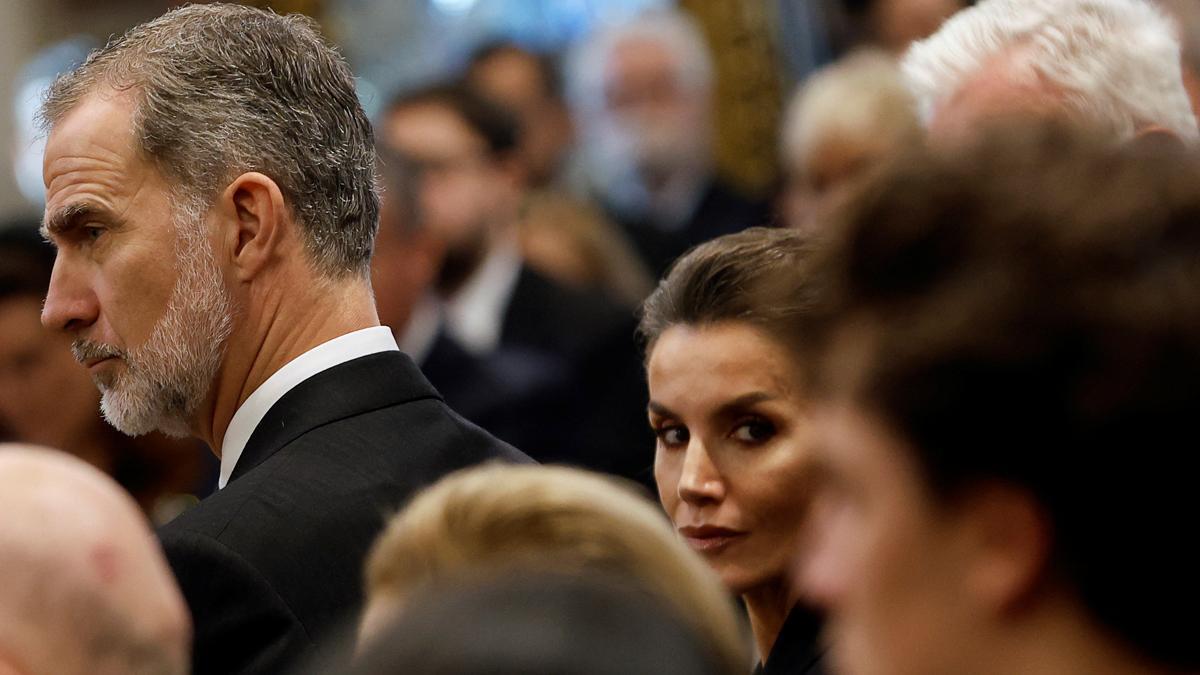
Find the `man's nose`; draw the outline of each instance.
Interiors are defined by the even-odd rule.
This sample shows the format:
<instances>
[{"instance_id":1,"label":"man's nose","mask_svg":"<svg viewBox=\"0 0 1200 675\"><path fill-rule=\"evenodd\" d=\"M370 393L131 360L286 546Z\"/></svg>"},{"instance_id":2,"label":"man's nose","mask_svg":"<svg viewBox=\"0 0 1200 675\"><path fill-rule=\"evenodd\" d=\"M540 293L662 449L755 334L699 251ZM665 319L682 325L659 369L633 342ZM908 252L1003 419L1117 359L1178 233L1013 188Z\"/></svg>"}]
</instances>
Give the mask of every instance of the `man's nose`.
<instances>
[{"instance_id":1,"label":"man's nose","mask_svg":"<svg viewBox=\"0 0 1200 675\"><path fill-rule=\"evenodd\" d=\"M47 329L59 331L76 332L93 324L98 317L99 309L94 292L88 284L84 275L73 269L60 254L56 260L41 315L41 322Z\"/></svg>"}]
</instances>

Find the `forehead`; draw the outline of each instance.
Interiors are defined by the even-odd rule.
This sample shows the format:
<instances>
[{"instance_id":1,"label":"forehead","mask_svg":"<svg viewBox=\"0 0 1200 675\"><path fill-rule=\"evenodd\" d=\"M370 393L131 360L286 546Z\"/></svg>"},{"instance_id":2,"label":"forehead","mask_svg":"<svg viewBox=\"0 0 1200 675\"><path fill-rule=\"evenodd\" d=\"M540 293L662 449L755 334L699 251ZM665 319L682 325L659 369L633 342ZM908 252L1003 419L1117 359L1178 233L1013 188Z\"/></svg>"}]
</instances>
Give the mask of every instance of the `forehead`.
<instances>
[{"instance_id":1,"label":"forehead","mask_svg":"<svg viewBox=\"0 0 1200 675\"><path fill-rule=\"evenodd\" d=\"M639 83L646 80L674 80L677 75L677 64L675 56L667 46L661 42L644 37L632 36L621 40L613 48L607 70L607 79L610 87L632 82Z\"/></svg>"},{"instance_id":2,"label":"forehead","mask_svg":"<svg viewBox=\"0 0 1200 675\"><path fill-rule=\"evenodd\" d=\"M675 325L663 332L653 347L648 364L648 374L656 397L662 394L706 398L714 393L722 398L732 398L751 389L790 395L794 389L795 359L785 348L761 329L745 323L725 322L706 326Z\"/></svg>"},{"instance_id":3,"label":"forehead","mask_svg":"<svg viewBox=\"0 0 1200 675\"><path fill-rule=\"evenodd\" d=\"M133 102L130 96L109 91L91 93L56 123L48 136L43 163L43 177L47 190L47 205L61 202L77 192L88 192L104 201L128 194L136 183L135 179L147 170L148 165L135 150L132 122Z\"/></svg>"},{"instance_id":4,"label":"forehead","mask_svg":"<svg viewBox=\"0 0 1200 675\"><path fill-rule=\"evenodd\" d=\"M507 50L497 53L478 65L476 75L481 86L501 98L508 100L525 100L548 94L542 81L540 67L532 55Z\"/></svg>"},{"instance_id":5,"label":"forehead","mask_svg":"<svg viewBox=\"0 0 1200 675\"><path fill-rule=\"evenodd\" d=\"M449 105L434 100L404 105L388 114L384 132L389 145L404 153L419 156L481 149L487 142Z\"/></svg>"}]
</instances>

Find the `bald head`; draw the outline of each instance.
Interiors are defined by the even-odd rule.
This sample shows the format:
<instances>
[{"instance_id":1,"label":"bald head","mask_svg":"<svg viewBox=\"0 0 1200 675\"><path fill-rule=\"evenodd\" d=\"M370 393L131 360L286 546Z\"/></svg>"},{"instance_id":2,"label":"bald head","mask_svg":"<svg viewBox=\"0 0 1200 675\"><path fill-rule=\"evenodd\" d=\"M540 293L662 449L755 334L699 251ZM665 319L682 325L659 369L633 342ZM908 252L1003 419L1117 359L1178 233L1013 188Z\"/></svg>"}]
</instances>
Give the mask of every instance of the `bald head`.
<instances>
[{"instance_id":1,"label":"bald head","mask_svg":"<svg viewBox=\"0 0 1200 675\"><path fill-rule=\"evenodd\" d=\"M0 673L72 675L76 673L162 675L187 672L191 628L186 608L157 542L136 505L110 478L87 464L64 453L35 447L0 444L0 565Z\"/></svg>"}]
</instances>

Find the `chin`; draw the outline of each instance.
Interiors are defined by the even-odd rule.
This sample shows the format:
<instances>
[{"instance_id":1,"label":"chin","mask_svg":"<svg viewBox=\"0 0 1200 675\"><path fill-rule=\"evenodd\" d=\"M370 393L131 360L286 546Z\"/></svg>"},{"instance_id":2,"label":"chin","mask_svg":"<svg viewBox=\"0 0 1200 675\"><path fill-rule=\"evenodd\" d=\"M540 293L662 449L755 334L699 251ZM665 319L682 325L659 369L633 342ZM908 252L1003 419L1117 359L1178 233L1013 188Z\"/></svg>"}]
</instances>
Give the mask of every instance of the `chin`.
<instances>
[{"instance_id":1,"label":"chin","mask_svg":"<svg viewBox=\"0 0 1200 675\"><path fill-rule=\"evenodd\" d=\"M718 566L714 568L725 587L732 593L739 596L748 594L770 584L770 577L752 573L740 568L732 567L723 568Z\"/></svg>"}]
</instances>

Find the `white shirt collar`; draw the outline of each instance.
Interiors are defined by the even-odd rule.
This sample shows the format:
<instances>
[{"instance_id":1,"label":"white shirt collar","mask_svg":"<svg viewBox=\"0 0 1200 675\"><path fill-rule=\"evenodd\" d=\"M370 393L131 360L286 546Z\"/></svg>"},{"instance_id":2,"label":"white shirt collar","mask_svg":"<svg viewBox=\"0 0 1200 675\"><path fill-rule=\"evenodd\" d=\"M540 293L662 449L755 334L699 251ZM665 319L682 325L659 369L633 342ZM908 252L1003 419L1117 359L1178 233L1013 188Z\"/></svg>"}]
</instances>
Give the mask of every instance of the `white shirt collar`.
<instances>
[{"instance_id":1,"label":"white shirt collar","mask_svg":"<svg viewBox=\"0 0 1200 675\"><path fill-rule=\"evenodd\" d=\"M478 269L445 305L447 330L469 351L477 355L490 353L498 346L505 313L518 280L522 262L516 242L505 240L493 247Z\"/></svg>"},{"instance_id":2,"label":"white shirt collar","mask_svg":"<svg viewBox=\"0 0 1200 675\"><path fill-rule=\"evenodd\" d=\"M423 364L432 349L443 321L440 303L433 294L425 294L413 308L406 324L397 339L400 350L406 353L419 365Z\"/></svg>"},{"instance_id":3,"label":"white shirt collar","mask_svg":"<svg viewBox=\"0 0 1200 675\"><path fill-rule=\"evenodd\" d=\"M381 352L399 350L390 328L378 326L358 330L330 340L311 349L284 365L257 388L236 411L227 428L222 442L218 488L225 487L251 435L272 406L297 385L322 371L363 356Z\"/></svg>"}]
</instances>

